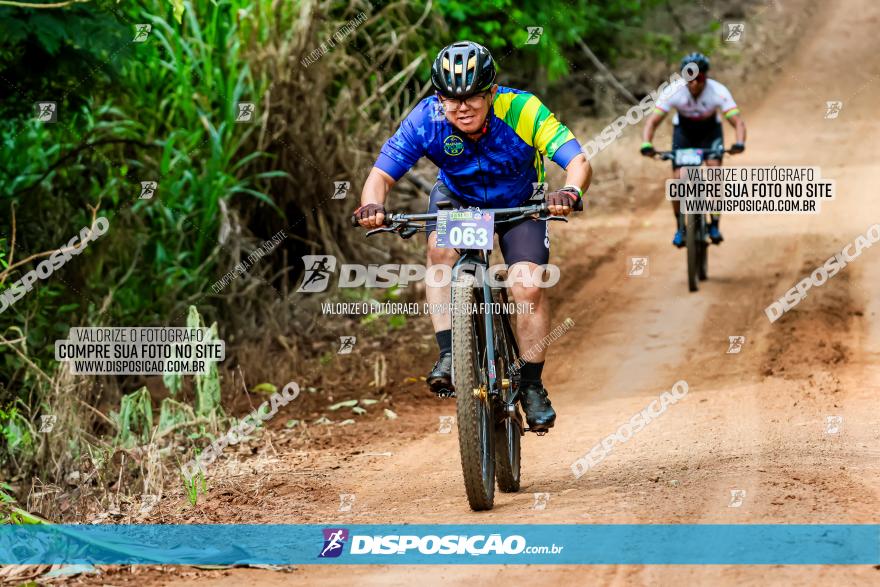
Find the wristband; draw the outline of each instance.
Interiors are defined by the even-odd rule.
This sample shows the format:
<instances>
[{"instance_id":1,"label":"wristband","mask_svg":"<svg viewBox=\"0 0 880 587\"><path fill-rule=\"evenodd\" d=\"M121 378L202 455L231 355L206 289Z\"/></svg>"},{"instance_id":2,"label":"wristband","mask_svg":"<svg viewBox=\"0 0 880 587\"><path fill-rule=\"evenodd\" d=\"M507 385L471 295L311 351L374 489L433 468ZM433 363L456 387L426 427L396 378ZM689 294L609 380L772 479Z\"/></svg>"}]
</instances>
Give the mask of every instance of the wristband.
<instances>
[{"instance_id":1,"label":"wristband","mask_svg":"<svg viewBox=\"0 0 880 587\"><path fill-rule=\"evenodd\" d=\"M578 199L582 198L583 191L579 188L576 186L570 184L568 185L563 186L560 191L562 191L568 189L574 190L578 195Z\"/></svg>"},{"instance_id":2,"label":"wristband","mask_svg":"<svg viewBox=\"0 0 880 587\"><path fill-rule=\"evenodd\" d=\"M643 142L640 148L644 149L644 148L648 147L653 148L653 146L651 142L646 142Z\"/></svg>"}]
</instances>

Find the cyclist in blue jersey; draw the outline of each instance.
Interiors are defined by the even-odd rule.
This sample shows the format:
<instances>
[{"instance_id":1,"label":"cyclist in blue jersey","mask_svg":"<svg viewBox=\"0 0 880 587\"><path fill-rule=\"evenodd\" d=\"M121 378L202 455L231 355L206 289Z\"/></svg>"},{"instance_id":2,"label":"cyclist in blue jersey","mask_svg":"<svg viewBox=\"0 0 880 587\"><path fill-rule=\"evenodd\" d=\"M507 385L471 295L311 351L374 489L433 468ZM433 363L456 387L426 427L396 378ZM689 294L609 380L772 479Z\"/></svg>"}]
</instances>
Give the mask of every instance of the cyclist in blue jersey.
<instances>
[{"instance_id":1,"label":"cyclist in blue jersey","mask_svg":"<svg viewBox=\"0 0 880 587\"><path fill-rule=\"evenodd\" d=\"M384 222L384 203L389 189L422 157L428 157L440 170L430 195L428 212L437 212L437 202L447 200L457 207L498 208L520 206L533 195L533 184L544 182L544 155L566 170L565 187L544 196L552 214L567 215L581 204L583 193L590 181L592 170L575 137L533 94L495 84L496 66L488 49L474 42L462 41L443 48L432 65L432 83L436 94L422 100L405 119L392 137L385 143L365 183L356 215L362 227L377 228ZM550 332L550 310L546 294L540 286L515 283L510 289L516 303L533 304L534 312L517 315L516 326L519 348L531 358L520 369L522 403L530 429L540 431L553 427L556 415L541 380L545 354L543 340ZM511 225L498 225L497 231L503 256L511 272L526 270L530 273L550 260L548 223L530 219ZM431 313L440 355L426 381L435 393L451 388L451 315ZM436 233L429 224L427 265L454 265L458 256L454 249L436 247ZM450 285L426 288L429 304L447 304L450 299Z\"/></svg>"}]
</instances>

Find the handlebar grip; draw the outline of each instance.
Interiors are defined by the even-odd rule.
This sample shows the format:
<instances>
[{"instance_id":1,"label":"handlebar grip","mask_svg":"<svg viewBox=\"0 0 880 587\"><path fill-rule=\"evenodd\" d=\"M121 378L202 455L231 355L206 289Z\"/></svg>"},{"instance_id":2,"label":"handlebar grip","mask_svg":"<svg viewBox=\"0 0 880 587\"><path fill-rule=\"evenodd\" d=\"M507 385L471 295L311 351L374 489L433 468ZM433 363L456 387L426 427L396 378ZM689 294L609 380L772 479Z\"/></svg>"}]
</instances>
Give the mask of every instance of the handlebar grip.
<instances>
[{"instance_id":1,"label":"handlebar grip","mask_svg":"<svg viewBox=\"0 0 880 587\"><path fill-rule=\"evenodd\" d=\"M358 219L356 215L352 215L350 219L352 228L353 227L359 227L360 225Z\"/></svg>"},{"instance_id":2,"label":"handlebar grip","mask_svg":"<svg viewBox=\"0 0 880 587\"><path fill-rule=\"evenodd\" d=\"M575 211L583 211L584 207L584 202L583 197L580 197L575 203L573 209Z\"/></svg>"}]
</instances>

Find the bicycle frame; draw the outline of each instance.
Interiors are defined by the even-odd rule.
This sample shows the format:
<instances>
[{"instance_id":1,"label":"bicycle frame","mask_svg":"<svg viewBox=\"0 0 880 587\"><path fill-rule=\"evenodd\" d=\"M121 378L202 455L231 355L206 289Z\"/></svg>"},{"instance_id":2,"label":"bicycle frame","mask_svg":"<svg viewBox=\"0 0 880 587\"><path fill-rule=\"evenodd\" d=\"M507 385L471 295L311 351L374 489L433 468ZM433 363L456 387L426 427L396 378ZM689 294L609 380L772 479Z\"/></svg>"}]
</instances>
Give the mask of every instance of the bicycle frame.
<instances>
[{"instance_id":1,"label":"bicycle frame","mask_svg":"<svg viewBox=\"0 0 880 587\"><path fill-rule=\"evenodd\" d=\"M483 332L484 340L481 340L481 347L487 349L485 358L488 377L487 388L489 395L502 397L501 391L502 386L499 382L499 377L496 371L495 327L491 308L493 303L491 287L484 278L480 287L483 304L481 315L483 323ZM452 268L452 276L454 283L462 273L481 270L484 276L489 266L489 254L485 251L467 250L459 253L461 255ZM509 402L504 403L515 403L515 397ZM509 341L515 346L516 340Z\"/></svg>"}]
</instances>

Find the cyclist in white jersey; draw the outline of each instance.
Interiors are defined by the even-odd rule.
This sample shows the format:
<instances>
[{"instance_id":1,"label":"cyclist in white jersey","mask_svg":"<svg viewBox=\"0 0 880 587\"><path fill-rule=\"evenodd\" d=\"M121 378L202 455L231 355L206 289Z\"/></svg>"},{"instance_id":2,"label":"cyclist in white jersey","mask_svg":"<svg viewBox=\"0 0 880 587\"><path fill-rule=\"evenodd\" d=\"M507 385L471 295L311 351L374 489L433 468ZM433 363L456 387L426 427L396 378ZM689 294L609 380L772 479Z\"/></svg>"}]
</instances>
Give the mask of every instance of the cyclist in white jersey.
<instances>
[{"instance_id":1,"label":"cyclist in white jersey","mask_svg":"<svg viewBox=\"0 0 880 587\"><path fill-rule=\"evenodd\" d=\"M698 75L676 91L657 100L654 111L647 121L644 129L641 153L646 156L653 156L655 151L651 142L657 128L671 109L675 109L672 149L692 148L713 149L723 146L722 115L735 128L736 142L731 146L730 153L741 153L745 150L746 126L731 93L724 85L713 79L708 79L709 59L701 53L692 53L682 58L681 69L690 63L695 63L699 69ZM684 226L679 226L679 202L675 201L673 205L677 228L673 243L677 247L685 246ZM713 243L718 244L723 240L719 227L720 214L712 214L712 220L709 226L709 235ZM705 160L708 166L721 166L721 155ZM679 178L680 172L673 161L673 178Z\"/></svg>"}]
</instances>

